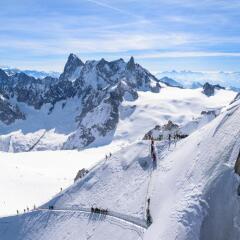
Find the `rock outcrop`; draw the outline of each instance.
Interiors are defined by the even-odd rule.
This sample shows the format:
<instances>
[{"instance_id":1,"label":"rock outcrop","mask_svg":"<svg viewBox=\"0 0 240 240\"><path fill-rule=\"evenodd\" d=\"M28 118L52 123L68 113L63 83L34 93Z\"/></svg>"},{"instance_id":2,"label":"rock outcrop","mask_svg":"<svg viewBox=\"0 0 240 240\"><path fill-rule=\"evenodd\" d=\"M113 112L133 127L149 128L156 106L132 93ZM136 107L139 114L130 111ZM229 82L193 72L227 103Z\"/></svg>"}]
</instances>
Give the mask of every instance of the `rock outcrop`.
<instances>
[{"instance_id":1,"label":"rock outcrop","mask_svg":"<svg viewBox=\"0 0 240 240\"><path fill-rule=\"evenodd\" d=\"M0 95L0 121L6 124L6 125L10 125L12 123L16 120L20 119L24 120L25 118L25 117L24 113L22 113L17 105L13 105L11 104L5 99Z\"/></svg>"},{"instance_id":2,"label":"rock outcrop","mask_svg":"<svg viewBox=\"0 0 240 240\"><path fill-rule=\"evenodd\" d=\"M207 82L207 84L206 82L203 86L203 93L207 96L209 97L214 95L215 94L215 90L225 89L225 88L217 84L218 85L213 85Z\"/></svg>"}]
</instances>

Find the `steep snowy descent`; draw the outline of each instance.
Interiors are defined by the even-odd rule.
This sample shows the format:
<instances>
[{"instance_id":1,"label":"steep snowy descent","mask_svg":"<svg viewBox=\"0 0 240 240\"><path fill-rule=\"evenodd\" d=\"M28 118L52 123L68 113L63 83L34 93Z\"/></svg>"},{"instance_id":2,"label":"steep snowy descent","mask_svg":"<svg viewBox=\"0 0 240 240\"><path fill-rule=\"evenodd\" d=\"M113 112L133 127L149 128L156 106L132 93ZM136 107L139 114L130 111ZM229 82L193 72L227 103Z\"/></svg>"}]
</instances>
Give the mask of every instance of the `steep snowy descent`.
<instances>
[{"instance_id":1,"label":"steep snowy descent","mask_svg":"<svg viewBox=\"0 0 240 240\"><path fill-rule=\"evenodd\" d=\"M185 139L176 144L172 143L170 147L164 142L159 142L156 147L158 159L156 168L152 168L152 163L149 153L149 142L139 142L123 149L98 164L86 176L42 206L45 210L39 210L19 216L0 219L0 231L3 240L9 239L51 239L56 240L64 238L71 240L88 238L101 240L106 239L123 239L170 240L174 239L187 240L207 239L220 240L230 239L235 240L240 238L238 213L239 205L237 190L240 179L234 172L234 166L239 154L240 144L240 129L239 125L240 109L240 102L236 101L214 120ZM151 198L150 207L153 224L146 230L130 222L134 219L142 220L145 215L147 198ZM118 213L119 219L113 218L107 215L92 213L84 210L90 209L92 206L106 209ZM56 210L46 210L51 204ZM127 216L128 220L121 220L121 215Z\"/></svg>"}]
</instances>

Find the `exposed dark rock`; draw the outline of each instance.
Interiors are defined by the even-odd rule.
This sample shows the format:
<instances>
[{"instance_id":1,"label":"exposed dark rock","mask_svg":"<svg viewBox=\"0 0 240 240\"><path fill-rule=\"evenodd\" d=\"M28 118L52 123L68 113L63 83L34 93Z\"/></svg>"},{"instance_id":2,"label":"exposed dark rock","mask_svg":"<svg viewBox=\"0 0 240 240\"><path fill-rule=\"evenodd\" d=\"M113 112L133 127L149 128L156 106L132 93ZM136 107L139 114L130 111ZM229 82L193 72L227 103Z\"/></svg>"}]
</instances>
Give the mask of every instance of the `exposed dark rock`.
<instances>
[{"instance_id":1,"label":"exposed dark rock","mask_svg":"<svg viewBox=\"0 0 240 240\"><path fill-rule=\"evenodd\" d=\"M24 113L21 112L17 105L11 105L8 101L4 99L0 96L0 121L1 121L7 125L8 125L12 123L19 119L25 120L25 116Z\"/></svg>"},{"instance_id":2,"label":"exposed dark rock","mask_svg":"<svg viewBox=\"0 0 240 240\"><path fill-rule=\"evenodd\" d=\"M132 56L127 64L127 68L126 66L127 70L132 71L136 70L135 69L135 62L133 57Z\"/></svg>"},{"instance_id":3,"label":"exposed dark rock","mask_svg":"<svg viewBox=\"0 0 240 240\"><path fill-rule=\"evenodd\" d=\"M67 63L65 65L63 73L59 76L60 81L63 80L67 80L71 81L76 80L76 79L80 74L81 68L82 66L83 68L84 64L76 55L71 53L68 58Z\"/></svg>"},{"instance_id":4,"label":"exposed dark rock","mask_svg":"<svg viewBox=\"0 0 240 240\"><path fill-rule=\"evenodd\" d=\"M207 96L209 97L214 95L215 91L215 90L214 86L208 83L205 83L203 86L203 93Z\"/></svg>"},{"instance_id":5,"label":"exposed dark rock","mask_svg":"<svg viewBox=\"0 0 240 240\"><path fill-rule=\"evenodd\" d=\"M166 123L168 124L162 125L164 126L157 125L151 130L144 135L143 140L153 139L158 140L167 139L170 133L172 136L172 138L175 134L179 133L179 125L175 124L171 121L170 120Z\"/></svg>"},{"instance_id":6,"label":"exposed dark rock","mask_svg":"<svg viewBox=\"0 0 240 240\"><path fill-rule=\"evenodd\" d=\"M74 177L74 182L75 182L79 179L83 178L89 171L84 168L80 170L79 170L75 178Z\"/></svg>"},{"instance_id":7,"label":"exposed dark rock","mask_svg":"<svg viewBox=\"0 0 240 240\"><path fill-rule=\"evenodd\" d=\"M210 84L208 82L204 84L203 87L203 93L207 96L209 97L214 95L215 94L215 90L225 89L225 88L217 84L218 85L214 85Z\"/></svg>"}]
</instances>

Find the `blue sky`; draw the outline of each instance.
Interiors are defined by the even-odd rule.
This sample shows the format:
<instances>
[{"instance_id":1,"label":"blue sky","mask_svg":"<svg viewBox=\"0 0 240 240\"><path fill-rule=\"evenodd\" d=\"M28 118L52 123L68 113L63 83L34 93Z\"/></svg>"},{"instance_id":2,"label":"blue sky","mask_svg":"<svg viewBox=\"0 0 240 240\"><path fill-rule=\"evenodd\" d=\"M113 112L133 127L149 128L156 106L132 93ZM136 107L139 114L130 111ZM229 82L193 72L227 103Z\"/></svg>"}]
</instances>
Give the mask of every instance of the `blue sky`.
<instances>
[{"instance_id":1,"label":"blue sky","mask_svg":"<svg viewBox=\"0 0 240 240\"><path fill-rule=\"evenodd\" d=\"M172 70L219 71L240 71L240 0L225 1L221 0L90 0L12 0L5 1L1 0L0 21L0 65L5 65L27 69L54 70L58 71L62 70L67 57L70 52L76 53L82 60L103 58L110 60L122 57L127 60L132 54L140 64L154 72Z\"/></svg>"}]
</instances>

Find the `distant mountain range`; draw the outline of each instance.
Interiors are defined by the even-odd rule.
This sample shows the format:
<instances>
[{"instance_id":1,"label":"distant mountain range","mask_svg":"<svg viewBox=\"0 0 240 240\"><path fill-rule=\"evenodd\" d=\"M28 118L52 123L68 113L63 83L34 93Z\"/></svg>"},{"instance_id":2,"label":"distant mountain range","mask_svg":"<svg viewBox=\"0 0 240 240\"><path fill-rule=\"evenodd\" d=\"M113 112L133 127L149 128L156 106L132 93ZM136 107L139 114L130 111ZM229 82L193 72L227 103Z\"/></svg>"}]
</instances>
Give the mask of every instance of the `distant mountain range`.
<instances>
[{"instance_id":1,"label":"distant mountain range","mask_svg":"<svg viewBox=\"0 0 240 240\"><path fill-rule=\"evenodd\" d=\"M176 71L172 70L174 71L168 71L160 72L156 74L156 77L160 78L167 77L173 79L183 86L183 87L190 88L196 88L197 86L201 87L200 86L204 85L204 83L208 82L212 84L218 84L225 87L238 91L240 90L240 72L205 72L183 71Z\"/></svg>"},{"instance_id":2,"label":"distant mountain range","mask_svg":"<svg viewBox=\"0 0 240 240\"><path fill-rule=\"evenodd\" d=\"M52 71L48 72L43 71L31 70L22 70L15 68L8 67L4 66L0 66L0 69L4 70L8 76L11 76L17 73L23 72L24 73L32 77L42 79L46 77L50 77L57 78L60 76L60 73Z\"/></svg>"}]
</instances>

